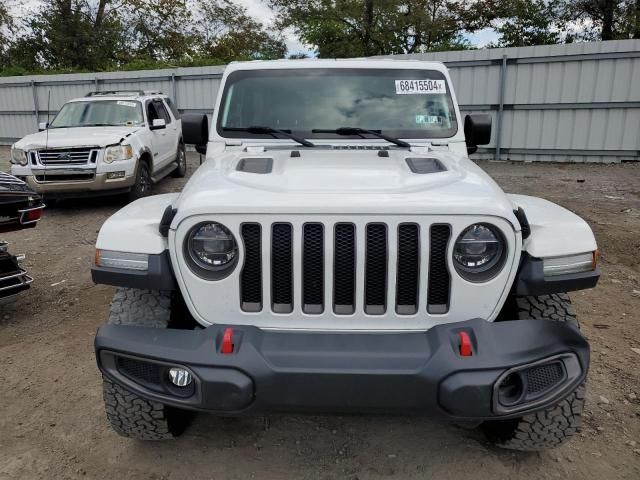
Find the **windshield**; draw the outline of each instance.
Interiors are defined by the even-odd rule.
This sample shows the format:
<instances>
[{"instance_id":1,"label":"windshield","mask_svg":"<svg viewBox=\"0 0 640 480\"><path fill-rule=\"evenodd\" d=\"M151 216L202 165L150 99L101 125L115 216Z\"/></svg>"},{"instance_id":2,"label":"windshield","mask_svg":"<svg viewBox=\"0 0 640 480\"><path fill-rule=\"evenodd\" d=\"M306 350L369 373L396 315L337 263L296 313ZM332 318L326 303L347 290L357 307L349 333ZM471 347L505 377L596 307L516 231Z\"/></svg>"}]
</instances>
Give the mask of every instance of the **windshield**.
<instances>
[{"instance_id":1,"label":"windshield","mask_svg":"<svg viewBox=\"0 0 640 480\"><path fill-rule=\"evenodd\" d=\"M453 136L458 129L449 88L443 74L437 71L418 69L331 69L292 69L237 71L230 74L226 81L221 104L222 114L218 118L217 130L222 137L261 138L265 135L227 130L260 125L289 131L306 138L339 138L338 134L312 131L351 127L379 131L390 136L413 139L424 138L443 138Z\"/></svg>"},{"instance_id":2,"label":"windshield","mask_svg":"<svg viewBox=\"0 0 640 480\"><path fill-rule=\"evenodd\" d=\"M144 121L140 102L131 100L101 100L99 101L87 101L71 102L64 105L50 124L50 128L60 128L93 126L108 126L141 125Z\"/></svg>"}]
</instances>

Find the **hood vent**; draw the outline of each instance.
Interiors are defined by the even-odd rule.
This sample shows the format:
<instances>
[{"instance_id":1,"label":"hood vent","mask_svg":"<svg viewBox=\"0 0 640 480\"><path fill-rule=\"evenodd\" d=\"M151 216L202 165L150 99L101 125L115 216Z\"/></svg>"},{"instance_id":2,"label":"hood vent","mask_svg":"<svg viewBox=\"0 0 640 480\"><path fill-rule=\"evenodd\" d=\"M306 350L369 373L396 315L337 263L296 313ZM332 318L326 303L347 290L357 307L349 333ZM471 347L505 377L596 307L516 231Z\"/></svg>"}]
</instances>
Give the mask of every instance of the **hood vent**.
<instances>
[{"instance_id":1,"label":"hood vent","mask_svg":"<svg viewBox=\"0 0 640 480\"><path fill-rule=\"evenodd\" d=\"M239 161L237 165L236 170L241 172L259 174L268 174L272 172L273 166L273 158L244 158Z\"/></svg>"},{"instance_id":2,"label":"hood vent","mask_svg":"<svg viewBox=\"0 0 640 480\"><path fill-rule=\"evenodd\" d=\"M437 159L433 158L406 158L406 162L413 173L420 174L428 174L433 173L442 172L447 170L445 166Z\"/></svg>"}]
</instances>

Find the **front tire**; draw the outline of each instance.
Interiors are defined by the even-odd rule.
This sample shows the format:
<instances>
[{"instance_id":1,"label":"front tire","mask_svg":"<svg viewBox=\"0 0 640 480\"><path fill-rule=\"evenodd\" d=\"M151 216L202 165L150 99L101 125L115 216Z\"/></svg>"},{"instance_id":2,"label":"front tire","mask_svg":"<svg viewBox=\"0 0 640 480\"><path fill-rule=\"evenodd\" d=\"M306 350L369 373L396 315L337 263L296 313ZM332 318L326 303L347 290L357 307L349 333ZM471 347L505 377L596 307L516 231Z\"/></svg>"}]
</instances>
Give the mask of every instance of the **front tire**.
<instances>
[{"instance_id":1,"label":"front tire","mask_svg":"<svg viewBox=\"0 0 640 480\"><path fill-rule=\"evenodd\" d=\"M144 161L140 161L137 168L135 182L128 195L128 201L131 202L150 195L151 193L152 183L150 171L148 164Z\"/></svg>"},{"instance_id":2,"label":"front tire","mask_svg":"<svg viewBox=\"0 0 640 480\"><path fill-rule=\"evenodd\" d=\"M187 172L187 162L185 146L181 143L178 147L178 151L176 157L177 167L171 173L172 177L177 178L184 178Z\"/></svg>"},{"instance_id":3,"label":"front tire","mask_svg":"<svg viewBox=\"0 0 640 480\"><path fill-rule=\"evenodd\" d=\"M482 427L489 440L503 448L524 451L538 451L557 447L571 438L579 431L585 400L586 380L565 398L556 404L551 406L544 410L509 420L500 420L485 422ZM567 293L513 298L505 307L515 319L524 319L566 322L579 327L575 312Z\"/></svg>"},{"instance_id":4,"label":"front tire","mask_svg":"<svg viewBox=\"0 0 640 480\"><path fill-rule=\"evenodd\" d=\"M152 401L143 398L103 376L103 395L107 418L114 430L121 436L143 440L162 440L174 438L182 433L188 425L191 418L190 413ZM167 328L170 322L173 300L170 292L124 288L119 288L115 293L111 306L108 324L142 326L156 328Z\"/></svg>"}]
</instances>

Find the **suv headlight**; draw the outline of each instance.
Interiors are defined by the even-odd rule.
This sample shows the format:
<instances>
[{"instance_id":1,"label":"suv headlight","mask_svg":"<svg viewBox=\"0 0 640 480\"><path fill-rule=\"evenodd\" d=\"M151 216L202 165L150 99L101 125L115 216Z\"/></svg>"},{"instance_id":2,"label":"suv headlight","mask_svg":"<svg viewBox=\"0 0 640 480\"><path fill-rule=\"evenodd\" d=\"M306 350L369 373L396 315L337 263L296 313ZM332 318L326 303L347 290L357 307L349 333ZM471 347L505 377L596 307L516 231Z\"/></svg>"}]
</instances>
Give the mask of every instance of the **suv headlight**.
<instances>
[{"instance_id":1,"label":"suv headlight","mask_svg":"<svg viewBox=\"0 0 640 480\"><path fill-rule=\"evenodd\" d=\"M199 275L205 278L214 280L222 278L230 273L237 262L238 252L238 245L233 235L228 228L218 222L205 222L197 225L191 229L185 241L185 256L192 269Z\"/></svg>"},{"instance_id":2,"label":"suv headlight","mask_svg":"<svg viewBox=\"0 0 640 480\"><path fill-rule=\"evenodd\" d=\"M133 149L131 145L114 145L106 148L104 158L104 162L108 163L112 163L114 161L118 161L131 159L133 156Z\"/></svg>"},{"instance_id":3,"label":"suv headlight","mask_svg":"<svg viewBox=\"0 0 640 480\"><path fill-rule=\"evenodd\" d=\"M474 224L465 229L458 238L454 246L453 256L455 268L462 278L472 282L484 282L489 280L499 273L506 257L506 244L503 236L497 228L488 224Z\"/></svg>"},{"instance_id":4,"label":"suv headlight","mask_svg":"<svg viewBox=\"0 0 640 480\"><path fill-rule=\"evenodd\" d=\"M19 165L24 166L28 164L27 158L26 151L21 149L11 147L11 156L10 163Z\"/></svg>"}]
</instances>

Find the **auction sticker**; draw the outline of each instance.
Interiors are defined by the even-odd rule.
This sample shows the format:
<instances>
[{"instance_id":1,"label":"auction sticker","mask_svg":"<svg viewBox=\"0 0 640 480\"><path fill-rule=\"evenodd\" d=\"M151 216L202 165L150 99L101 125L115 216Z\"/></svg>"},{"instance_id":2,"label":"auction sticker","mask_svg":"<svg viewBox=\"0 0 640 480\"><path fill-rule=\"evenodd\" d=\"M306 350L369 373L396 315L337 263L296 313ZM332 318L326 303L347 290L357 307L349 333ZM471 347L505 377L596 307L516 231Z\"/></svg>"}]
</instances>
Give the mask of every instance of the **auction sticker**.
<instances>
[{"instance_id":1,"label":"auction sticker","mask_svg":"<svg viewBox=\"0 0 640 480\"><path fill-rule=\"evenodd\" d=\"M117 104L120 105L134 108L137 107L137 102L121 101L117 101Z\"/></svg>"},{"instance_id":2,"label":"auction sticker","mask_svg":"<svg viewBox=\"0 0 640 480\"><path fill-rule=\"evenodd\" d=\"M417 80L395 80L395 86L396 94L446 94L446 85L445 80L434 80L430 79L424 80Z\"/></svg>"}]
</instances>

